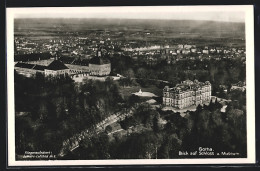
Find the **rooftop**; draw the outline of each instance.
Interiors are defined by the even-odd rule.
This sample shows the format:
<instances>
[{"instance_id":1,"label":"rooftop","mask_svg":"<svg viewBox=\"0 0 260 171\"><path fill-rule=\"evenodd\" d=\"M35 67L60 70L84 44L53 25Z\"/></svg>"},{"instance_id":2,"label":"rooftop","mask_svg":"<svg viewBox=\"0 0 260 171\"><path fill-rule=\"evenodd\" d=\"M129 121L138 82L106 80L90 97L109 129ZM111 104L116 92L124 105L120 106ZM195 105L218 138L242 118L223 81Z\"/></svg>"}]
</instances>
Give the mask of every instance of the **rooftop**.
<instances>
[{"instance_id":1,"label":"rooftop","mask_svg":"<svg viewBox=\"0 0 260 171\"><path fill-rule=\"evenodd\" d=\"M68 69L68 67L64 65L61 61L57 60L54 60L53 62L48 65L46 69L51 70L59 70Z\"/></svg>"},{"instance_id":2,"label":"rooftop","mask_svg":"<svg viewBox=\"0 0 260 171\"><path fill-rule=\"evenodd\" d=\"M34 64L43 66L47 66L51 64L54 60L55 59L47 59L43 60L40 60L25 62L29 64Z\"/></svg>"},{"instance_id":3,"label":"rooftop","mask_svg":"<svg viewBox=\"0 0 260 171\"><path fill-rule=\"evenodd\" d=\"M31 69L36 65L32 64L22 63L19 62L15 64L15 67L26 68Z\"/></svg>"},{"instance_id":4,"label":"rooftop","mask_svg":"<svg viewBox=\"0 0 260 171\"><path fill-rule=\"evenodd\" d=\"M181 84L177 84L175 87L171 88L170 88L167 86L165 86L164 91L180 92L190 90L197 90L201 88L206 85L210 85L210 82L208 81L204 82L206 83L200 82L197 80L192 81L190 80L185 80L187 81L182 81Z\"/></svg>"},{"instance_id":5,"label":"rooftop","mask_svg":"<svg viewBox=\"0 0 260 171\"><path fill-rule=\"evenodd\" d=\"M65 66L61 61L57 60L45 60L41 61L35 61L32 63L23 63L19 62L15 64L15 67L26 68L31 69L44 71L45 69L52 70L60 70L67 69L69 68Z\"/></svg>"}]
</instances>

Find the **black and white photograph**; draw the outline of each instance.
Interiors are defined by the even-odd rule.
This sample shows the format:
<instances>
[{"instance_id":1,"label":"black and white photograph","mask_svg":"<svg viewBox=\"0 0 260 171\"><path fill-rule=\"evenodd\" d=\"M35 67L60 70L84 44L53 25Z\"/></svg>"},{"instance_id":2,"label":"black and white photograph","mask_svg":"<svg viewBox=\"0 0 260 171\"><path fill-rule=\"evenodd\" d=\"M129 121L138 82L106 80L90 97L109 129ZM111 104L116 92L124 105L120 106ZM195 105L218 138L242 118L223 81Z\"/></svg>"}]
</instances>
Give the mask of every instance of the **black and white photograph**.
<instances>
[{"instance_id":1,"label":"black and white photograph","mask_svg":"<svg viewBox=\"0 0 260 171\"><path fill-rule=\"evenodd\" d=\"M253 6L247 5L222 6L153 6L85 7L7 8L7 55L8 93L8 165L13 166L77 165L174 164L212 164L255 163L255 116L254 87L254 45Z\"/></svg>"}]
</instances>

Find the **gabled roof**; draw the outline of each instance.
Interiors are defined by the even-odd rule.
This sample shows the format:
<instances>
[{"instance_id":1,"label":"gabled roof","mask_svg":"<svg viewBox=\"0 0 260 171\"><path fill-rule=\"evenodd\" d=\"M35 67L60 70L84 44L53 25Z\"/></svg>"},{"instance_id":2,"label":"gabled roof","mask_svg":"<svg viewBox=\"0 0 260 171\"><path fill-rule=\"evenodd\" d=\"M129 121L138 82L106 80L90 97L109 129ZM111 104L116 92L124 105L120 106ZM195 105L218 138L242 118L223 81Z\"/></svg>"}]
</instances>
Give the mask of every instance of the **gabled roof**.
<instances>
[{"instance_id":1,"label":"gabled roof","mask_svg":"<svg viewBox=\"0 0 260 171\"><path fill-rule=\"evenodd\" d=\"M15 67L26 68L31 69L36 65L32 64L22 63L19 62L15 64Z\"/></svg>"},{"instance_id":2,"label":"gabled roof","mask_svg":"<svg viewBox=\"0 0 260 171\"><path fill-rule=\"evenodd\" d=\"M48 65L46 69L51 70L59 70L68 69L68 67L64 65L61 61L57 60L54 60L53 62Z\"/></svg>"},{"instance_id":3,"label":"gabled roof","mask_svg":"<svg viewBox=\"0 0 260 171\"><path fill-rule=\"evenodd\" d=\"M91 58L89 62L90 64L94 64L101 65L110 63L111 62L107 59L102 57L98 57L96 56L92 58Z\"/></svg>"},{"instance_id":4,"label":"gabled roof","mask_svg":"<svg viewBox=\"0 0 260 171\"><path fill-rule=\"evenodd\" d=\"M201 88L206 85L210 85L210 83L211 82L207 81L205 83L197 81L197 80L192 81L188 80L187 80L185 82L184 80L181 84L177 84L175 87L172 88L166 87L165 86L164 91L168 91L175 92L181 91L194 90L192 91L197 90Z\"/></svg>"},{"instance_id":5,"label":"gabled roof","mask_svg":"<svg viewBox=\"0 0 260 171\"><path fill-rule=\"evenodd\" d=\"M69 69L68 67L64 65L61 61L57 60L53 60L47 65L46 66L46 62L39 62L39 64L37 63L31 64L33 63L21 63L19 62L15 64L15 67L26 68L31 69L44 71L45 69L52 70L58 70Z\"/></svg>"},{"instance_id":6,"label":"gabled roof","mask_svg":"<svg viewBox=\"0 0 260 171\"><path fill-rule=\"evenodd\" d=\"M88 66L89 63L88 60L84 59L80 60L74 60L73 63L70 63L74 65Z\"/></svg>"},{"instance_id":7,"label":"gabled roof","mask_svg":"<svg viewBox=\"0 0 260 171\"><path fill-rule=\"evenodd\" d=\"M44 71L44 69L48 68L45 66L39 65L35 65L37 66L33 67L33 69L38 70Z\"/></svg>"},{"instance_id":8,"label":"gabled roof","mask_svg":"<svg viewBox=\"0 0 260 171\"><path fill-rule=\"evenodd\" d=\"M29 64L34 64L42 66L47 66L51 64L54 60L55 59L48 59L44 60L40 60L25 62Z\"/></svg>"}]
</instances>

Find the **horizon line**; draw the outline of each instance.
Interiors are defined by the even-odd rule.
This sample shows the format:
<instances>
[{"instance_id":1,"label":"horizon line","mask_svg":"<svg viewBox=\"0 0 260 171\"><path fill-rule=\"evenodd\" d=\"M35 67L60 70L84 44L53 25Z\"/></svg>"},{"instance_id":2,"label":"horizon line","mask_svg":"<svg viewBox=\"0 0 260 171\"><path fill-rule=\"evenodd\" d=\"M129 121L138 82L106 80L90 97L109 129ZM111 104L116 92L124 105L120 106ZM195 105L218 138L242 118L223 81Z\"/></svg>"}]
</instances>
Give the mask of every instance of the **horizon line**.
<instances>
[{"instance_id":1,"label":"horizon line","mask_svg":"<svg viewBox=\"0 0 260 171\"><path fill-rule=\"evenodd\" d=\"M216 22L233 23L240 23L244 24L246 22L244 21L227 21L223 20L223 21L219 20L215 20L199 19L170 19L166 18L162 19L154 18L155 19L149 18L112 18L114 17L110 18L102 18L96 17L98 18L91 18L93 17L89 18L75 17L56 17L58 18L50 17L49 18L43 17L20 17L18 18L14 18L14 20L25 19L94 19L111 20L158 20L175 21L199 21L212 22Z\"/></svg>"}]
</instances>

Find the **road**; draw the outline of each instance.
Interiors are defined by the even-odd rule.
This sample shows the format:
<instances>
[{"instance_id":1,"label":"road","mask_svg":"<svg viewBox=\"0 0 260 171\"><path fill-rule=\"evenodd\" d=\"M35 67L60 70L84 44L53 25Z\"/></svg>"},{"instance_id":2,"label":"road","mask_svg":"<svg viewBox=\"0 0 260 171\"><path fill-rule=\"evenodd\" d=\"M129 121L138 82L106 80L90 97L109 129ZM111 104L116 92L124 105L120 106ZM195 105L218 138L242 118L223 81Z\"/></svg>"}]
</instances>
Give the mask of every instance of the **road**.
<instances>
[{"instance_id":1,"label":"road","mask_svg":"<svg viewBox=\"0 0 260 171\"><path fill-rule=\"evenodd\" d=\"M130 78L133 79L137 80L140 79L146 79L150 81L156 81L166 83L171 83L169 81L163 80L154 79L140 78ZM124 76L124 78L125 78L125 77Z\"/></svg>"},{"instance_id":2,"label":"road","mask_svg":"<svg viewBox=\"0 0 260 171\"><path fill-rule=\"evenodd\" d=\"M171 83L169 81L156 79L152 79L142 78L138 78L134 77L133 79L132 77L130 78L135 80L142 79L146 79L150 81L157 81L167 83ZM127 78L125 76L121 75L118 76L121 78Z\"/></svg>"},{"instance_id":3,"label":"road","mask_svg":"<svg viewBox=\"0 0 260 171\"><path fill-rule=\"evenodd\" d=\"M87 138L88 138L96 134L98 134L104 131L106 127L107 126L120 120L126 119L124 118L133 114L133 108L127 113L123 112L119 112L115 114L111 115L102 121L98 123L94 126L94 129L87 129L83 131L64 141L63 142L63 146L58 156L65 156L68 151L72 151L78 148L79 146L79 142L84 139Z\"/></svg>"}]
</instances>

